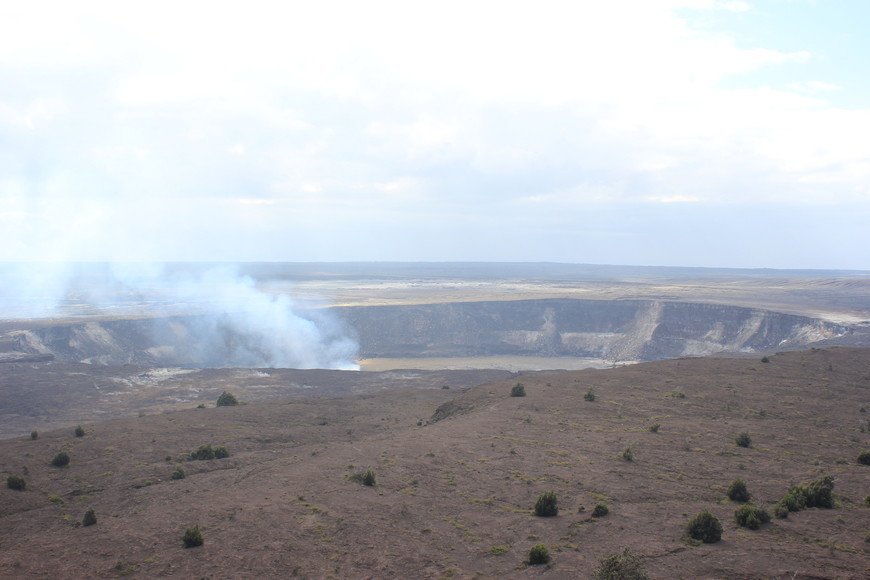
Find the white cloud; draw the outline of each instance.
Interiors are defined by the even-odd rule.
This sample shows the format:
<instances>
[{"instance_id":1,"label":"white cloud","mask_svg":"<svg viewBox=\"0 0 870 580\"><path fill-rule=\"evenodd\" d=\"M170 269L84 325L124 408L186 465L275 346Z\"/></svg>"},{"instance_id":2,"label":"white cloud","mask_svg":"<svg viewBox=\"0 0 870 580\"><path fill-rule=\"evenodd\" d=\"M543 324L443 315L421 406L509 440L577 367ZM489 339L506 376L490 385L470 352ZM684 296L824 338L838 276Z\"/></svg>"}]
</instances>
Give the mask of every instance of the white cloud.
<instances>
[{"instance_id":1,"label":"white cloud","mask_svg":"<svg viewBox=\"0 0 870 580\"><path fill-rule=\"evenodd\" d=\"M238 247L275 249L270 240L290 226L321 242L331 225L384 227L390 219L420 224L436 215L461 221L525 219L510 212L527 211L538 220L563 220L591 205L639 203L703 207L712 203L832 203L861 201L870 179L869 111L836 109L826 98L849 91L822 79L733 89L722 82L735 76L801 66L814 58L807 50L782 51L772 44L743 49L730 35L700 31L686 15L718 11L755 13L748 2L704 0L649 0L602 2L449 2L432 3L384 2L252 3L241 5L155 2L140 6L115 2L45 5L21 3L0 13L0 136L0 161L7 170L0 185L0 200L17 199L0 216L4 231L25 232L37 224L56 232L65 219L82 226L35 247L32 254L64 247L69 254L172 252L187 240L189 255L232 245L221 233L236 228L250 237ZM141 223L124 228L111 224L126 215L143 215ZM17 242L15 253L28 253L28 244Z\"/></svg>"}]
</instances>

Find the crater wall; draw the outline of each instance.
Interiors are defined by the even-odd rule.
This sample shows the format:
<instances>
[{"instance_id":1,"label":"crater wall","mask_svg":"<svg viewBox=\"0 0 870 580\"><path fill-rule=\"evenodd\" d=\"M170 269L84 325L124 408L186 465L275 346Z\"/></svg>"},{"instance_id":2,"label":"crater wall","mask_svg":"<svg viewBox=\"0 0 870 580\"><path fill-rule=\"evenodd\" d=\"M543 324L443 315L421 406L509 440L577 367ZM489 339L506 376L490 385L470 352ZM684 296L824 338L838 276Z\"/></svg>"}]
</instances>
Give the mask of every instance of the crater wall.
<instances>
[{"instance_id":1,"label":"crater wall","mask_svg":"<svg viewBox=\"0 0 870 580\"><path fill-rule=\"evenodd\" d=\"M643 361L726 352L772 351L799 348L847 334L849 328L818 319L750 308L723 305L649 300L618 300L537 299L533 300L466 302L413 305L346 307L331 310L357 334L360 358L468 357L497 355L590 357L616 361ZM230 356L246 338L221 327L205 346L190 340L191 329L202 323L196 316L143 319L95 320L8 330L0 338L0 362L53 359L103 364L174 365L206 367L247 366Z\"/></svg>"}]
</instances>

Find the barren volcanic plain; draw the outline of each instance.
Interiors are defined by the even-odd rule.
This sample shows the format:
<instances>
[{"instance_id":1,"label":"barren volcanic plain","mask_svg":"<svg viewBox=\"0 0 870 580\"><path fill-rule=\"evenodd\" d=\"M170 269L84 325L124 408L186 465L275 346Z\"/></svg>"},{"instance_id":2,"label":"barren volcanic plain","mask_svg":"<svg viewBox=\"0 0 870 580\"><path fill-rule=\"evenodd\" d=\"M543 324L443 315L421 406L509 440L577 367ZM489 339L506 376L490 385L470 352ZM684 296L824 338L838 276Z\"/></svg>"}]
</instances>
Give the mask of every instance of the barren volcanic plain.
<instances>
[{"instance_id":1,"label":"barren volcanic plain","mask_svg":"<svg viewBox=\"0 0 870 580\"><path fill-rule=\"evenodd\" d=\"M167 328L185 330L188 305L150 316L123 302L109 314L74 302L53 319L8 319L0 328L0 473L23 477L26 489L0 488L0 577L7 578L395 578L591 578L601 558L630 547L652 578L858 579L870 576L870 467L857 460L870 446L870 278L860 273L655 269L553 265L381 265L245 265L261 292L275 297L292 292L298 305L338 317L357 338L363 371L198 365L178 346L161 343L139 323L159 318ZM737 526L727 488L737 477L745 481L754 504L771 512L791 487L832 475L835 507L799 510L753 530ZM684 539L687 521L705 508L721 520L722 541L697 545ZM556 517L537 517L532 510L540 493L555 491L560 509ZM192 461L190 454L203 444L226 447L229 457ZM545 566L524 564L532 545L546 545L552 558ZM201 528L204 545L185 550L181 535L194 524ZM230 391L245 405L214 407L221 392ZM369 468L377 479L372 487L356 481ZM71 458L64 468L50 463L61 450ZM592 517L598 503L608 505L608 515ZM748 448L736 444L741 432L752 438ZM97 524L79 525L90 508ZM510 396L519 382L526 396Z\"/></svg>"}]
</instances>

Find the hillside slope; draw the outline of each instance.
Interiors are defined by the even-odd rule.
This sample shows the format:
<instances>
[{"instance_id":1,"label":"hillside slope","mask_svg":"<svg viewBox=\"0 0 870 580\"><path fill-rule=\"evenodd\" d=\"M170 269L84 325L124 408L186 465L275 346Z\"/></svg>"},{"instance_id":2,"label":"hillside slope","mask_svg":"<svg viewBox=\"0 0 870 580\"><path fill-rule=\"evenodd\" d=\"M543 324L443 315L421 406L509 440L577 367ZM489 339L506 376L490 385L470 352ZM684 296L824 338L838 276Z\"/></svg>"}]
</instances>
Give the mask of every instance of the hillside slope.
<instances>
[{"instance_id":1,"label":"hillside slope","mask_svg":"<svg viewBox=\"0 0 870 580\"><path fill-rule=\"evenodd\" d=\"M21 474L28 481L25 492L0 488L0 576L5 578L114 577L251 578L462 578L589 577L600 559L627 546L640 555L651 578L866 578L870 511L861 504L870 491L870 467L856 463L858 452L870 448L870 350L839 348L777 354L769 359L679 359L606 370L533 375L479 385L459 392L440 388L384 391L337 399L306 399L174 412L84 425L87 434L77 438L71 428L0 442L0 475ZM838 507L797 512L752 531L736 527L725 489L734 478L744 478L756 502L769 508L794 484L815 479L821 472L835 477ZM687 519L706 508L719 517L725 530L720 543L689 547L682 538ZM539 493L555 491L561 510L556 518L536 518L531 510ZM185 456L205 443L227 446L230 458L190 462ZM548 566L523 566L531 545L545 543L554 557ZM201 525L206 544L185 550L180 541L186 526ZM369 488L347 478L371 467L378 484ZM54 468L48 462L62 448L72 456L68 468ZM97 525L76 527L89 507L97 514ZM591 518L592 507L606 501L611 512L606 517ZM752 447L737 447L735 436L748 431ZM527 397L509 397L517 381L523 382ZM186 479L170 480L175 464L184 466ZM584 400L591 388L597 400ZM622 457L629 447L634 460Z\"/></svg>"}]
</instances>

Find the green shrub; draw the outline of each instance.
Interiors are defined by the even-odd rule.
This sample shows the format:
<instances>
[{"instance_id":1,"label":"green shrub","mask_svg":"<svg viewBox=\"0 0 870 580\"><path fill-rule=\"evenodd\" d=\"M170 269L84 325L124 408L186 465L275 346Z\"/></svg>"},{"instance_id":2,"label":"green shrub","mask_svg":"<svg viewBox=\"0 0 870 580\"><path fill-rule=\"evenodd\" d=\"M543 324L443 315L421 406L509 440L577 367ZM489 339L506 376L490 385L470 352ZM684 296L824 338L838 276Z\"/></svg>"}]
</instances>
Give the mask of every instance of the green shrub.
<instances>
[{"instance_id":1,"label":"green shrub","mask_svg":"<svg viewBox=\"0 0 870 580\"><path fill-rule=\"evenodd\" d=\"M70 461L70 457L67 451L59 451L53 458L51 462L53 466L59 467L63 467L68 465Z\"/></svg>"},{"instance_id":2,"label":"green shrub","mask_svg":"<svg viewBox=\"0 0 870 580\"><path fill-rule=\"evenodd\" d=\"M761 359L762 364L763 363L769 363L770 361L769 357L765 356Z\"/></svg>"},{"instance_id":3,"label":"green shrub","mask_svg":"<svg viewBox=\"0 0 870 580\"><path fill-rule=\"evenodd\" d=\"M751 496L748 491L746 483L743 479L739 479L739 478L732 481L727 490L727 495L730 500L740 502L747 502L750 500Z\"/></svg>"},{"instance_id":4,"label":"green shrub","mask_svg":"<svg viewBox=\"0 0 870 580\"><path fill-rule=\"evenodd\" d=\"M601 559L599 567L592 573L595 580L650 580L644 569L639 557L632 552L626 547L622 553L615 553Z\"/></svg>"},{"instance_id":5,"label":"green shrub","mask_svg":"<svg viewBox=\"0 0 870 580\"><path fill-rule=\"evenodd\" d=\"M741 447L745 448L749 448L753 445L749 433L745 432L741 432L736 438L736 444Z\"/></svg>"},{"instance_id":6,"label":"green shrub","mask_svg":"<svg viewBox=\"0 0 870 580\"><path fill-rule=\"evenodd\" d=\"M603 517L609 514L609 509L605 502L598 502L594 507L591 513L592 517L597 518Z\"/></svg>"},{"instance_id":7,"label":"green shrub","mask_svg":"<svg viewBox=\"0 0 870 580\"><path fill-rule=\"evenodd\" d=\"M532 547L529 552L527 561L529 565L536 565L547 564L551 559L549 551L545 545L540 543Z\"/></svg>"},{"instance_id":8,"label":"green shrub","mask_svg":"<svg viewBox=\"0 0 870 580\"><path fill-rule=\"evenodd\" d=\"M807 484L793 486L777 504L777 506L783 508L789 512L795 512L807 508L825 508L829 509L834 507L833 491L834 485L834 480L832 476L828 475L819 478Z\"/></svg>"},{"instance_id":9,"label":"green shrub","mask_svg":"<svg viewBox=\"0 0 870 580\"><path fill-rule=\"evenodd\" d=\"M170 478L173 480L180 480L185 478L186 474L182 466L178 465L172 473Z\"/></svg>"},{"instance_id":10,"label":"green shrub","mask_svg":"<svg viewBox=\"0 0 870 580\"><path fill-rule=\"evenodd\" d=\"M545 517L553 517L558 515L558 501L555 492L551 491L546 491L537 498L534 508L534 512L536 516Z\"/></svg>"},{"instance_id":11,"label":"green shrub","mask_svg":"<svg viewBox=\"0 0 870 580\"><path fill-rule=\"evenodd\" d=\"M30 436L32 440L34 440L38 439L38 433L35 429L33 432L32 430Z\"/></svg>"},{"instance_id":12,"label":"green shrub","mask_svg":"<svg viewBox=\"0 0 870 580\"><path fill-rule=\"evenodd\" d=\"M81 425L78 425L75 429L74 433L76 437L82 437L85 435L85 431Z\"/></svg>"},{"instance_id":13,"label":"green shrub","mask_svg":"<svg viewBox=\"0 0 870 580\"><path fill-rule=\"evenodd\" d=\"M238 405L238 401L234 395L226 391L225 391L218 397L216 405L219 407L226 406L234 406Z\"/></svg>"},{"instance_id":14,"label":"green shrub","mask_svg":"<svg viewBox=\"0 0 870 580\"><path fill-rule=\"evenodd\" d=\"M215 452L210 444L202 444L194 451L189 454L189 460L211 460L215 458Z\"/></svg>"},{"instance_id":15,"label":"green shrub","mask_svg":"<svg viewBox=\"0 0 870 580\"><path fill-rule=\"evenodd\" d=\"M723 529L721 524L717 517L706 510L703 510L688 522L686 529L686 533L688 537L705 543L714 543L720 541Z\"/></svg>"},{"instance_id":16,"label":"green shrub","mask_svg":"<svg viewBox=\"0 0 870 580\"><path fill-rule=\"evenodd\" d=\"M584 395L584 397L583 397L585 401L593 402L596 400L596 396L592 388L590 388Z\"/></svg>"},{"instance_id":17,"label":"green shrub","mask_svg":"<svg viewBox=\"0 0 870 580\"><path fill-rule=\"evenodd\" d=\"M648 430L653 433L658 433L660 428L660 423L655 423L649 427Z\"/></svg>"},{"instance_id":18,"label":"green shrub","mask_svg":"<svg viewBox=\"0 0 870 580\"><path fill-rule=\"evenodd\" d=\"M225 458L230 456L229 451L223 446L212 447L210 444L202 444L195 451L191 452L188 456L190 460L208 460Z\"/></svg>"},{"instance_id":19,"label":"green shrub","mask_svg":"<svg viewBox=\"0 0 870 580\"><path fill-rule=\"evenodd\" d=\"M24 478L18 475L12 474L7 477L6 483L8 488L15 490L24 491L26 487L26 482Z\"/></svg>"},{"instance_id":20,"label":"green shrub","mask_svg":"<svg viewBox=\"0 0 870 580\"><path fill-rule=\"evenodd\" d=\"M790 513L788 508L780 503L779 503L774 506L774 514L777 518L782 519L788 518L789 513Z\"/></svg>"},{"instance_id":21,"label":"green shrub","mask_svg":"<svg viewBox=\"0 0 870 580\"><path fill-rule=\"evenodd\" d=\"M84 526L88 526L93 525L97 523L97 519L95 513L93 509L88 509L85 513L83 517L82 524Z\"/></svg>"},{"instance_id":22,"label":"green shrub","mask_svg":"<svg viewBox=\"0 0 870 580\"><path fill-rule=\"evenodd\" d=\"M870 465L870 451L864 450L858 454L857 459L857 463L864 465Z\"/></svg>"},{"instance_id":23,"label":"green shrub","mask_svg":"<svg viewBox=\"0 0 870 580\"><path fill-rule=\"evenodd\" d=\"M184 533L182 539L183 545L186 549L203 545L204 542L202 534L198 525L187 528Z\"/></svg>"},{"instance_id":24,"label":"green shrub","mask_svg":"<svg viewBox=\"0 0 870 580\"><path fill-rule=\"evenodd\" d=\"M753 506L749 504L741 505L735 512L735 521L739 526L754 530L758 529L762 525L769 522L771 518L769 513L764 509Z\"/></svg>"},{"instance_id":25,"label":"green shrub","mask_svg":"<svg viewBox=\"0 0 870 580\"><path fill-rule=\"evenodd\" d=\"M622 455L622 459L626 461L631 462L633 461L633 453L631 447L627 447L623 452Z\"/></svg>"},{"instance_id":26,"label":"green shrub","mask_svg":"<svg viewBox=\"0 0 870 580\"><path fill-rule=\"evenodd\" d=\"M870 507L870 495L864 497L863 504L864 507Z\"/></svg>"},{"instance_id":27,"label":"green shrub","mask_svg":"<svg viewBox=\"0 0 870 580\"><path fill-rule=\"evenodd\" d=\"M375 473L372 469L368 469L363 472L359 472L349 475L348 478L351 481L367 486L372 487L376 485L376 477Z\"/></svg>"},{"instance_id":28,"label":"green shrub","mask_svg":"<svg viewBox=\"0 0 870 580\"><path fill-rule=\"evenodd\" d=\"M522 397L526 396L524 385L521 383L517 383L514 387L513 385L510 395L512 397Z\"/></svg>"}]
</instances>

